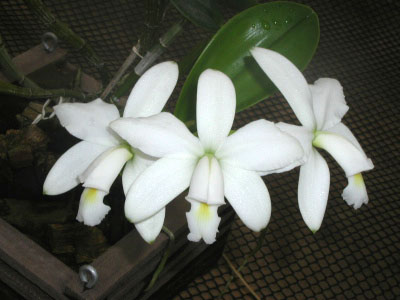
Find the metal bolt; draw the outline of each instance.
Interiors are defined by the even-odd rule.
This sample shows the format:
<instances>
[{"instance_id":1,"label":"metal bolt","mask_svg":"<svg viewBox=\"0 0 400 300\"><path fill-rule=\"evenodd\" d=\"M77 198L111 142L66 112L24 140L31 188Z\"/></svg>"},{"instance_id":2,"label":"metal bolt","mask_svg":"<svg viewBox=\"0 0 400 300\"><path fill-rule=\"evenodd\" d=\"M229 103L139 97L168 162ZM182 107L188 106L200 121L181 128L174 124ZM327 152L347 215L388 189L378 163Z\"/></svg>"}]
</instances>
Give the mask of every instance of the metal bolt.
<instances>
[{"instance_id":1,"label":"metal bolt","mask_svg":"<svg viewBox=\"0 0 400 300\"><path fill-rule=\"evenodd\" d=\"M42 44L45 50L46 51L50 53L54 51L57 48L58 44L58 39L56 35L54 33L50 32L47 32L43 34L41 38Z\"/></svg>"},{"instance_id":2,"label":"metal bolt","mask_svg":"<svg viewBox=\"0 0 400 300\"><path fill-rule=\"evenodd\" d=\"M85 287L89 289L93 287L97 282L98 278L98 274L96 270L93 266L89 265L84 265L79 268L79 276L81 281L85 283Z\"/></svg>"}]
</instances>

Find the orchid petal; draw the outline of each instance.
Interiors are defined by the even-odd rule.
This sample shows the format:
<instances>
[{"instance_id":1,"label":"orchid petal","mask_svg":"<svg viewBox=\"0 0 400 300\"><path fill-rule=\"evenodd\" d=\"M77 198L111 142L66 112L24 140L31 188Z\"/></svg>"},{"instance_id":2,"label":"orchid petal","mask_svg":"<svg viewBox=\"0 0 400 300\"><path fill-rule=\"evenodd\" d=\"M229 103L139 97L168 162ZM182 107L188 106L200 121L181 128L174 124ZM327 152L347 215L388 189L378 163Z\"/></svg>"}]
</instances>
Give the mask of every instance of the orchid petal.
<instances>
[{"instance_id":1,"label":"orchid petal","mask_svg":"<svg viewBox=\"0 0 400 300\"><path fill-rule=\"evenodd\" d=\"M296 139L301 145L304 152L304 155L302 159L303 162L306 162L311 152L312 148L312 141L314 137L312 132L302 126L299 126L280 122L275 125L282 131L287 133Z\"/></svg>"},{"instance_id":2,"label":"orchid petal","mask_svg":"<svg viewBox=\"0 0 400 300\"><path fill-rule=\"evenodd\" d=\"M201 74L199 78L197 92L197 101L196 112L198 136L207 152L212 152L216 151L228 135L233 123L235 112L236 100L235 89L231 80L223 73L219 71L208 69Z\"/></svg>"},{"instance_id":3,"label":"orchid petal","mask_svg":"<svg viewBox=\"0 0 400 300\"><path fill-rule=\"evenodd\" d=\"M359 173L352 176L348 177L348 184L344 190L342 194L343 199L345 200L348 205L353 206L355 210L356 209L360 208L363 204L367 204L369 199L368 200L368 196L365 184L361 173Z\"/></svg>"},{"instance_id":4,"label":"orchid petal","mask_svg":"<svg viewBox=\"0 0 400 300\"><path fill-rule=\"evenodd\" d=\"M224 177L225 196L245 225L252 230L257 232L266 227L269 221L271 213L271 205L269 193L261 177L255 172L237 168L225 163L221 163Z\"/></svg>"},{"instance_id":5,"label":"orchid petal","mask_svg":"<svg viewBox=\"0 0 400 300\"><path fill-rule=\"evenodd\" d=\"M132 158L132 153L125 147L114 147L104 152L91 163L90 165L79 177L84 187L88 187L98 189L108 193L111 186L120 172L126 162L127 161Z\"/></svg>"},{"instance_id":6,"label":"orchid petal","mask_svg":"<svg viewBox=\"0 0 400 300\"><path fill-rule=\"evenodd\" d=\"M303 126L310 130L314 129L315 125L315 120L312 105L312 96L310 90L304 77L295 65L284 56L274 51L257 47L250 51L256 61L269 78L275 85L286 99Z\"/></svg>"},{"instance_id":7,"label":"orchid petal","mask_svg":"<svg viewBox=\"0 0 400 300\"><path fill-rule=\"evenodd\" d=\"M114 105L108 104L99 98L89 103L64 103L54 106L55 113L60 121L61 125L67 129L69 133L80 139L97 144L109 146L114 146L120 143L120 139L108 128L110 122L119 118L119 114L118 110Z\"/></svg>"},{"instance_id":8,"label":"orchid petal","mask_svg":"<svg viewBox=\"0 0 400 300\"><path fill-rule=\"evenodd\" d=\"M57 195L70 190L80 183L78 177L89 165L97 157L109 147L82 141L73 146L58 159L48 174L43 187L43 193L47 195Z\"/></svg>"},{"instance_id":9,"label":"orchid petal","mask_svg":"<svg viewBox=\"0 0 400 300\"><path fill-rule=\"evenodd\" d=\"M343 199L347 202L348 205L353 205L355 209L358 209L363 203L368 204L368 196L365 184L361 173L359 173L348 177L348 185L344 190L342 194ZM327 131L341 135L351 142L358 150L365 154L361 146L355 137L347 126L342 123L340 123L331 128Z\"/></svg>"},{"instance_id":10,"label":"orchid petal","mask_svg":"<svg viewBox=\"0 0 400 300\"><path fill-rule=\"evenodd\" d=\"M216 156L220 159L235 166L249 170L264 173L270 173L279 172L284 168L288 167L293 168L301 164L300 160L303 156L303 151L299 142L288 134L284 133L271 122L264 120L259 120L250 123L238 130L227 138L222 147L216 152Z\"/></svg>"},{"instance_id":11,"label":"orchid petal","mask_svg":"<svg viewBox=\"0 0 400 300\"><path fill-rule=\"evenodd\" d=\"M179 72L177 64L171 61L160 63L152 67L141 76L132 90L126 104L123 116L126 117L146 117L160 113L171 94L177 82Z\"/></svg>"},{"instance_id":12,"label":"orchid petal","mask_svg":"<svg viewBox=\"0 0 400 300\"><path fill-rule=\"evenodd\" d=\"M160 233L161 232L165 217L165 209L162 209L157 213L153 216L141 222L135 223L135 228L136 228L138 232L145 241L150 244L153 243Z\"/></svg>"},{"instance_id":13,"label":"orchid petal","mask_svg":"<svg viewBox=\"0 0 400 300\"><path fill-rule=\"evenodd\" d=\"M196 164L196 160L192 159L182 159L166 157L160 159L146 169L136 180L132 185L128 192L125 203L125 214L130 222L135 223L140 222L147 219L155 214L165 207L172 200L181 193L189 186L190 180Z\"/></svg>"},{"instance_id":14,"label":"orchid petal","mask_svg":"<svg viewBox=\"0 0 400 300\"><path fill-rule=\"evenodd\" d=\"M300 172L298 188L298 201L301 214L307 226L315 233L320 227L323 219L327 204L330 181L330 175L328 165L322 156L314 149L313 149L307 162L300 168Z\"/></svg>"},{"instance_id":15,"label":"orchid petal","mask_svg":"<svg viewBox=\"0 0 400 300\"><path fill-rule=\"evenodd\" d=\"M156 160L155 158L151 157L139 152L135 152L134 157L127 162L124 168L122 175L122 181L124 193L125 195L127 194L130 187L139 175Z\"/></svg>"},{"instance_id":16,"label":"orchid petal","mask_svg":"<svg viewBox=\"0 0 400 300\"><path fill-rule=\"evenodd\" d=\"M327 130L329 132L340 135L347 139L349 141L355 146L356 146L358 150L363 152L364 153L365 153L362 148L361 146L355 137L347 126L341 122L332 127Z\"/></svg>"},{"instance_id":17,"label":"orchid petal","mask_svg":"<svg viewBox=\"0 0 400 300\"><path fill-rule=\"evenodd\" d=\"M189 241L197 242L202 239L208 244L213 244L216 240L216 235L218 231L218 227L221 219L218 215L217 210L219 205L209 205L205 203L192 200L188 200L191 204L191 210L186 214L189 230L190 232L187 237Z\"/></svg>"},{"instance_id":18,"label":"orchid petal","mask_svg":"<svg viewBox=\"0 0 400 300\"><path fill-rule=\"evenodd\" d=\"M373 168L373 164L371 160L367 158L364 152L359 150L356 146L345 138L340 135L330 132L325 131L323 132L317 132L313 142L314 146L321 148L325 150L332 155L345 172L347 177L354 175L363 171L369 170Z\"/></svg>"},{"instance_id":19,"label":"orchid petal","mask_svg":"<svg viewBox=\"0 0 400 300\"><path fill-rule=\"evenodd\" d=\"M104 205L103 200L104 197L107 193L100 190L89 188L85 188L81 196L78 212L76 219L80 222L82 222L86 225L91 226L95 226L101 223L101 222L110 210L110 206Z\"/></svg>"},{"instance_id":20,"label":"orchid petal","mask_svg":"<svg viewBox=\"0 0 400 300\"><path fill-rule=\"evenodd\" d=\"M197 165L194 171L192 176L188 196L185 198L188 200L194 200L205 203L210 204L224 204L224 192L223 175L220 167L218 162L215 157L204 156L200 160Z\"/></svg>"},{"instance_id":21,"label":"orchid petal","mask_svg":"<svg viewBox=\"0 0 400 300\"><path fill-rule=\"evenodd\" d=\"M190 155L200 156L204 152L198 139L192 135L185 125L173 115L169 113L164 112L159 114L145 118L123 118L111 123L110 127L132 146L151 156L160 157L175 153L186 153Z\"/></svg>"},{"instance_id":22,"label":"orchid petal","mask_svg":"<svg viewBox=\"0 0 400 300\"><path fill-rule=\"evenodd\" d=\"M312 94L313 102L313 108L316 120L318 130L325 130L339 123L344 115L345 115L349 108L346 104L345 97L343 92L343 88L340 83L336 79L326 78L320 78L311 85L310 84L310 89Z\"/></svg>"}]
</instances>

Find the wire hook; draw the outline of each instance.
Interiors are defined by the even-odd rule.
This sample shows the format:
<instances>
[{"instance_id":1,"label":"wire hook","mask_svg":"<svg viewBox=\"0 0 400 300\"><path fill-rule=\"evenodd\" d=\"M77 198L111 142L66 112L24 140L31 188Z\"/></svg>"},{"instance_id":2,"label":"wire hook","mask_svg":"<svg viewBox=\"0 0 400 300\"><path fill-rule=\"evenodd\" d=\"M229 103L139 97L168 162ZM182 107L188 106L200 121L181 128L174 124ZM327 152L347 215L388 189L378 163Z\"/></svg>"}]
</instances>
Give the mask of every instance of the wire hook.
<instances>
[{"instance_id":1,"label":"wire hook","mask_svg":"<svg viewBox=\"0 0 400 300\"><path fill-rule=\"evenodd\" d=\"M93 266L89 265L84 265L79 268L79 276L81 281L85 283L85 287L89 289L94 287L97 282L98 278L98 274L96 270Z\"/></svg>"},{"instance_id":2,"label":"wire hook","mask_svg":"<svg viewBox=\"0 0 400 300\"><path fill-rule=\"evenodd\" d=\"M41 40L43 46L46 52L50 53L54 51L57 48L58 44L58 39L56 35L54 33L50 32L47 32L42 35Z\"/></svg>"}]
</instances>

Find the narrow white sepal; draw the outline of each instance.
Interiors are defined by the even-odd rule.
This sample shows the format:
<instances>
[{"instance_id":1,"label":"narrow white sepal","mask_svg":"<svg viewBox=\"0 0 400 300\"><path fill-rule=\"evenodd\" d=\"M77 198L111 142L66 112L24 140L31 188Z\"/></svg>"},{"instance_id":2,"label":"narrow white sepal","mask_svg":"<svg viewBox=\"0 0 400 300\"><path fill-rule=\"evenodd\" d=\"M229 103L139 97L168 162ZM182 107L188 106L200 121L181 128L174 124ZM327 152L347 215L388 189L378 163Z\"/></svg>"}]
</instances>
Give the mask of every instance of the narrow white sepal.
<instances>
[{"instance_id":1,"label":"narrow white sepal","mask_svg":"<svg viewBox=\"0 0 400 300\"><path fill-rule=\"evenodd\" d=\"M314 149L313 149L307 162L300 168L300 172L298 188L298 201L301 214L307 226L314 232L319 230L323 219L327 204L330 182L330 175L328 165L321 155Z\"/></svg>"},{"instance_id":2,"label":"narrow white sepal","mask_svg":"<svg viewBox=\"0 0 400 300\"><path fill-rule=\"evenodd\" d=\"M136 228L138 232L145 241L150 244L153 243L158 236L162 229L165 217L165 208L164 208L159 212L157 213L153 216L141 222L135 223L135 228Z\"/></svg>"},{"instance_id":3,"label":"narrow white sepal","mask_svg":"<svg viewBox=\"0 0 400 300\"><path fill-rule=\"evenodd\" d=\"M43 193L47 195L57 195L68 191L76 186L80 183L78 176L103 152L109 147L84 141L81 141L66 151L57 161L48 174L44 183L43 189Z\"/></svg>"},{"instance_id":4,"label":"narrow white sepal","mask_svg":"<svg viewBox=\"0 0 400 300\"><path fill-rule=\"evenodd\" d=\"M241 168L265 174L280 172L283 170L288 170L301 164L303 155L303 151L299 142L292 136L282 131L271 122L264 120L257 120L246 125L238 130L227 138L225 142L219 150L215 154L219 159Z\"/></svg>"},{"instance_id":5,"label":"narrow white sepal","mask_svg":"<svg viewBox=\"0 0 400 300\"><path fill-rule=\"evenodd\" d=\"M171 201L189 186L190 180L196 164L196 160L188 159L178 159L166 157L158 160L146 169L134 182L128 192L125 203L125 215L130 222L135 223L145 220L152 216L163 208Z\"/></svg>"},{"instance_id":6,"label":"narrow white sepal","mask_svg":"<svg viewBox=\"0 0 400 300\"><path fill-rule=\"evenodd\" d=\"M264 182L256 172L246 170L232 166L227 163L222 162L221 165L223 172L224 178L225 196L245 225L252 230L258 232L267 226L271 215L271 203L269 194Z\"/></svg>"},{"instance_id":7,"label":"narrow white sepal","mask_svg":"<svg viewBox=\"0 0 400 300\"><path fill-rule=\"evenodd\" d=\"M274 51L262 48L256 47L250 51L251 53L261 68L284 96L293 110L299 120L303 126L310 130L314 129L316 124L312 105L312 96L305 78L295 65L284 56Z\"/></svg>"},{"instance_id":8,"label":"narrow white sepal","mask_svg":"<svg viewBox=\"0 0 400 300\"><path fill-rule=\"evenodd\" d=\"M125 107L123 117L147 117L161 112L161 111L171 94L176 84L178 78L179 72L177 64L172 61L166 61L158 64L152 67L141 76L135 85L130 94Z\"/></svg>"},{"instance_id":9,"label":"narrow white sepal","mask_svg":"<svg viewBox=\"0 0 400 300\"><path fill-rule=\"evenodd\" d=\"M91 164L79 178L83 184L84 187L89 187L98 189L108 193L111 186L126 162L132 157L132 153L125 147L113 147L106 151L95 160Z\"/></svg>"},{"instance_id":10,"label":"narrow white sepal","mask_svg":"<svg viewBox=\"0 0 400 300\"><path fill-rule=\"evenodd\" d=\"M224 190L223 177L221 169L218 162L214 156L203 156L198 163L194 171L192 176L188 195L186 198L191 200L195 200L201 202L209 204L224 204Z\"/></svg>"},{"instance_id":11,"label":"narrow white sepal","mask_svg":"<svg viewBox=\"0 0 400 300\"><path fill-rule=\"evenodd\" d=\"M155 157L163 157L172 154L180 154L185 153L189 155L199 156L204 152L200 142L187 128L184 123L169 113L164 112L145 118L122 118L111 123L110 127L133 147L148 155Z\"/></svg>"},{"instance_id":12,"label":"narrow white sepal","mask_svg":"<svg viewBox=\"0 0 400 300\"><path fill-rule=\"evenodd\" d=\"M197 92L196 118L198 135L206 151L211 152L215 152L223 142L228 135L232 126L235 114L236 98L235 89L232 82L228 76L221 72L216 70L207 69L199 77Z\"/></svg>"},{"instance_id":13,"label":"narrow white sepal","mask_svg":"<svg viewBox=\"0 0 400 300\"><path fill-rule=\"evenodd\" d=\"M345 200L348 205L353 206L355 210L356 209L360 208L363 204L367 204L369 200L365 184L361 173L359 173L352 176L348 177L348 184L344 190L342 194L343 199Z\"/></svg>"},{"instance_id":14,"label":"narrow white sepal","mask_svg":"<svg viewBox=\"0 0 400 300\"><path fill-rule=\"evenodd\" d=\"M217 210L220 205L210 205L200 202L193 200L188 200L191 204L191 209L186 215L190 232L187 237L189 241L197 242L203 239L205 243L210 244L214 243L216 239L216 235L218 231L218 227L221 219L218 215Z\"/></svg>"},{"instance_id":15,"label":"narrow white sepal","mask_svg":"<svg viewBox=\"0 0 400 300\"><path fill-rule=\"evenodd\" d=\"M124 168L122 175L122 182L123 186L124 194L127 195L129 189L138 176L157 159L156 158L151 157L140 152L136 150L133 158L127 161Z\"/></svg>"},{"instance_id":16,"label":"narrow white sepal","mask_svg":"<svg viewBox=\"0 0 400 300\"><path fill-rule=\"evenodd\" d=\"M86 225L91 226L95 226L101 223L101 222L110 210L110 206L104 205L103 200L104 196L108 193L95 189L89 188L85 188L81 196L80 201L78 212L76 219L80 222L82 222Z\"/></svg>"},{"instance_id":17,"label":"narrow white sepal","mask_svg":"<svg viewBox=\"0 0 400 300\"><path fill-rule=\"evenodd\" d=\"M66 128L70 134L80 139L97 144L109 146L115 146L121 142L120 138L108 128L109 123L119 118L120 117L119 112L115 105L106 103L99 98L88 103L64 103L54 106L54 110L62 126Z\"/></svg>"}]
</instances>

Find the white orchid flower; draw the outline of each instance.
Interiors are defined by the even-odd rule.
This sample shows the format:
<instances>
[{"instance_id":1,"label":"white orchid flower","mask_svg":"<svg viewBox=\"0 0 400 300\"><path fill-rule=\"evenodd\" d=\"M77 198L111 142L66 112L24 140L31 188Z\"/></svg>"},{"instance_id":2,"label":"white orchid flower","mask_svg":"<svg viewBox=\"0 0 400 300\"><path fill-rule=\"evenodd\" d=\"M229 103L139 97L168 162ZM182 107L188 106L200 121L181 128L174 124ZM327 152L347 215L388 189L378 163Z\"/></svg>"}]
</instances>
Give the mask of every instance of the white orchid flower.
<instances>
[{"instance_id":1,"label":"white orchid flower","mask_svg":"<svg viewBox=\"0 0 400 300\"><path fill-rule=\"evenodd\" d=\"M125 166L122 176L123 188L126 195L131 184L144 169L153 162L155 158L150 157L131 147L109 128L109 123L121 117L115 105L105 103L100 98L88 103L66 103L55 106L54 110L62 125L67 129L69 133L82 140L61 156L50 171L45 181L43 190L46 195L55 195L63 193L82 183L85 188L81 197L77 220L87 225L94 226L100 223L111 208L103 203L103 197L109 193L110 187L121 170ZM143 74L133 89L128 99L123 116L136 118L150 116L160 112L171 94L176 84L178 76L178 68L175 62L164 62L153 67ZM148 224L144 223L136 224L137 229L142 231L144 236L151 236L153 231L158 229L150 229L156 225L162 226L164 212L161 211L156 219L150 220Z\"/></svg>"},{"instance_id":2,"label":"white orchid flower","mask_svg":"<svg viewBox=\"0 0 400 300\"><path fill-rule=\"evenodd\" d=\"M276 124L279 128L297 138L303 146L306 157L306 163L301 166L299 179L298 194L299 207L303 218L308 227L314 232L320 228L327 204L330 181L330 176L327 164L321 155L315 149L322 148L332 155L345 172L348 179L348 185L344 190L342 196L347 203L357 209L364 203L368 203L368 196L361 172L374 168L372 161L368 158L351 132L341 121L348 109L343 92L343 88L337 80L328 78L321 78L312 85L308 85L303 75L288 59L276 52L261 48L256 48L251 51L254 58L262 69L281 92L288 102L302 125L298 126L282 123Z\"/></svg>"},{"instance_id":3,"label":"white orchid flower","mask_svg":"<svg viewBox=\"0 0 400 300\"><path fill-rule=\"evenodd\" d=\"M223 73L213 70L205 70L199 78L197 96L197 122L198 138L194 136L180 120L168 113L163 113L147 118L125 118L112 122L110 127L135 148L160 159L142 173L134 183L128 193L125 204L125 214L132 223L143 222L163 210L168 203L190 186L186 199L191 203L191 210L186 214L190 232L187 239L195 241L202 239L207 243L214 243L220 220L217 211L218 207L224 204L224 195L244 223L252 230L259 231L267 225L271 212L271 205L268 191L260 175L273 172L279 172L299 164L298 160L303 156L301 145L289 135L281 131L272 123L265 120L258 120L247 125L228 136L234 119L236 102L234 86L229 78Z\"/></svg>"}]
</instances>

